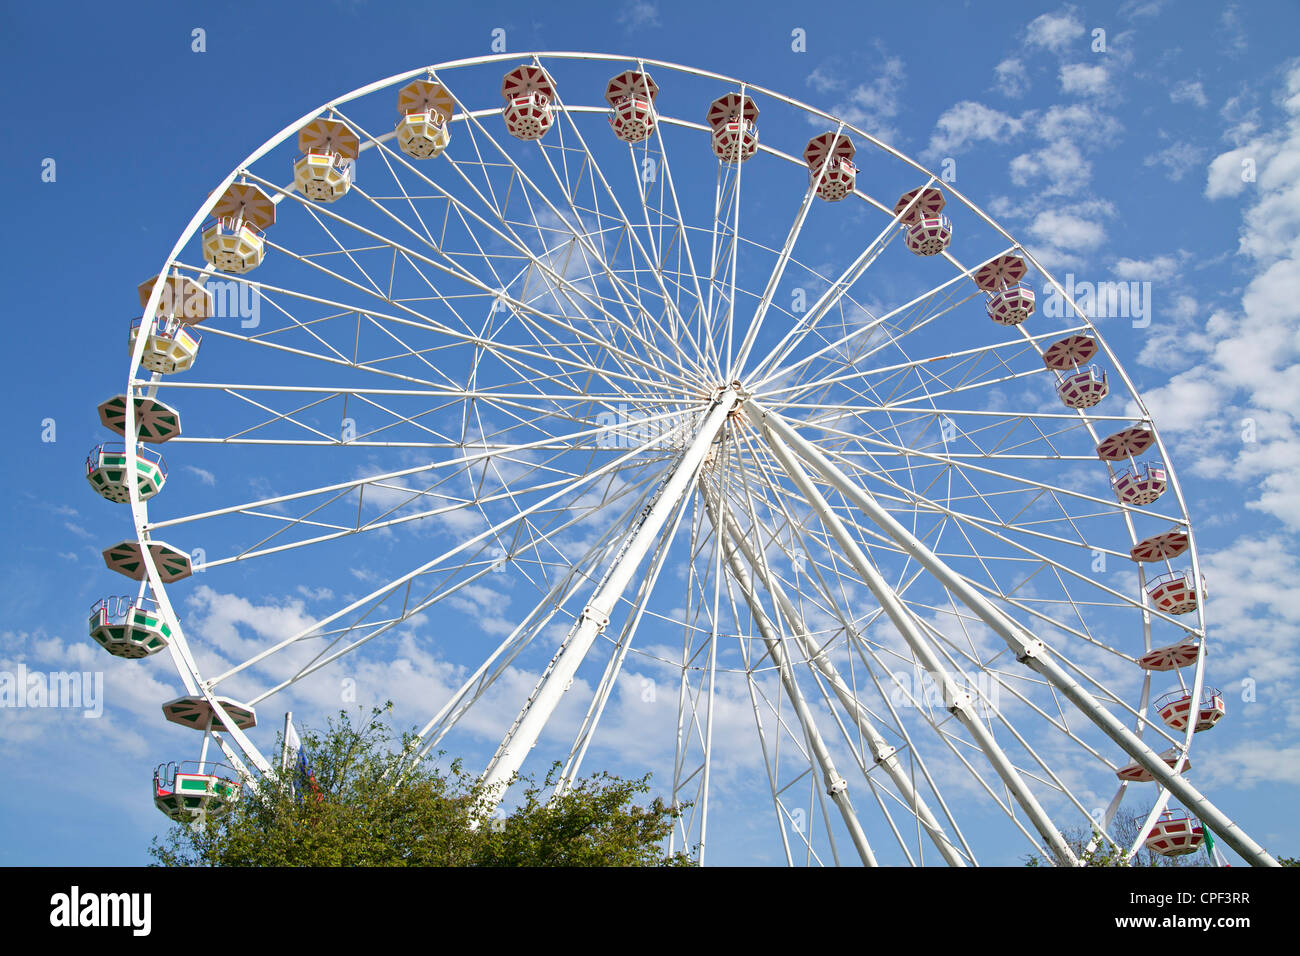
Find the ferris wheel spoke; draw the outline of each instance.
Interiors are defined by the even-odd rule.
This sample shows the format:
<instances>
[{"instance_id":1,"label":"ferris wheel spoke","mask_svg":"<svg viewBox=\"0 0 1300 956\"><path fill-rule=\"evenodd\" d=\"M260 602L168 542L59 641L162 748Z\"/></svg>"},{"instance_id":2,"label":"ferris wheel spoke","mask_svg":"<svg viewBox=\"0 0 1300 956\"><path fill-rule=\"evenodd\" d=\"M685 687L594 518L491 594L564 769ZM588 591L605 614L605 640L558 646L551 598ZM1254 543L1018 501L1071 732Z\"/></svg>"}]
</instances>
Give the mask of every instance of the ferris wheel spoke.
<instances>
[{"instance_id":1,"label":"ferris wheel spoke","mask_svg":"<svg viewBox=\"0 0 1300 956\"><path fill-rule=\"evenodd\" d=\"M863 361L872 353L860 354L855 350L869 347L872 341L884 334L887 340L879 344L875 351L887 345L897 346L903 337L935 319L948 314L977 293L969 293L964 297L953 298L967 276L957 275L889 311L870 319L789 365L784 364L817 329L816 322L843 299L861 271L870 265L874 255L864 261L865 253L818 301L801 320L786 336L785 344L777 347L754 369L752 389L757 395L803 387L797 380L795 385L776 387L781 378L789 379L830 355L854 354L855 367L865 370L879 368ZM890 334L888 324L913 316L910 327Z\"/></svg>"},{"instance_id":2,"label":"ferris wheel spoke","mask_svg":"<svg viewBox=\"0 0 1300 956\"><path fill-rule=\"evenodd\" d=\"M1182 776L1176 773L1154 752L1097 702L1049 656L1039 651L1043 644L984 599L962 578L955 574L850 482L774 414L757 412L752 403L746 403L746 411L760 428L765 421L769 431L794 442L800 454L842 491L901 542L910 540L910 550L957 596L1011 646L1019 660L1049 679L1071 702L1160 782L1172 791L1226 842L1245 857L1264 864L1270 857Z\"/></svg>"},{"instance_id":3,"label":"ferris wheel spoke","mask_svg":"<svg viewBox=\"0 0 1300 956\"><path fill-rule=\"evenodd\" d=\"M675 237L679 260L684 252L696 304L692 312L698 316L698 341L702 343L706 353L703 360L707 366L720 369L722 364L712 336L707 326L708 310L707 300L701 287L699 271L696 266L689 228L686 223L672 173L669 153L663 139L662 125L655 123L654 134L660 155L662 180L661 197L665 187L667 194L671 197ZM643 177L636 177L642 197L642 206L646 207ZM662 245L655 252L658 262L667 254ZM678 307L677 316L682 319L681 311ZM660 216L664 216L661 203Z\"/></svg>"},{"instance_id":4,"label":"ferris wheel spoke","mask_svg":"<svg viewBox=\"0 0 1300 956\"><path fill-rule=\"evenodd\" d=\"M632 452L621 459L579 476L556 492L522 509L513 515L464 540L459 544L338 610L309 624L294 634L223 674L219 679L225 679L281 649L322 631L334 622L394 593L411 581L437 568L449 559L466 552L472 547L490 540L512 525L568 496L582 486L590 484L613 471L636 452Z\"/></svg>"},{"instance_id":5,"label":"ferris wheel spoke","mask_svg":"<svg viewBox=\"0 0 1300 956\"><path fill-rule=\"evenodd\" d=\"M609 434L621 426L615 423L557 436L551 435L531 442L515 443L490 443L485 440L469 443L474 451L465 451L466 443L446 442L439 447L461 450L462 454L450 459L331 484L263 498L202 512L155 521L147 526L153 531L194 521L255 510L267 510L288 502L341 491L362 490L368 485L379 485L420 474L449 469L461 469L452 472L452 476L476 467L484 467L496 456L516 456L529 451L556 448L567 451L575 439ZM605 467L614 471L643 464L638 455L643 451L638 447ZM661 421L670 422L677 428L684 426L675 412L648 417L646 421L651 424ZM580 481L580 476L575 473L557 470L555 474L572 481ZM417 489L404 488L413 498L422 496Z\"/></svg>"},{"instance_id":6,"label":"ferris wheel spoke","mask_svg":"<svg viewBox=\"0 0 1300 956\"><path fill-rule=\"evenodd\" d=\"M657 257L645 248L594 157L572 116L558 95L556 101L569 125L570 134L577 140L584 157L584 170L588 172L592 188L592 204L598 207L599 195L595 187L598 178L608 204L612 205L616 214L609 217L618 223L630 246L634 246L649 274L654 277L656 289L669 315L671 327L665 330L641 305L638 299L635 303L639 314L652 330L678 346L676 366L684 375L704 376L707 370L698 362L690 360L690 356L699 353L699 346L677 310L674 297L669 293ZM542 153L575 218L581 221L582 212L565 177L561 177L548 153L549 147L541 146ZM686 336L683 349L676 333ZM597 208L591 210L599 219L602 215ZM601 255L598 260L605 265L607 256ZM605 271L613 277L606 264Z\"/></svg>"},{"instance_id":7,"label":"ferris wheel spoke","mask_svg":"<svg viewBox=\"0 0 1300 956\"><path fill-rule=\"evenodd\" d=\"M577 328L567 318L530 305L493 288L455 264L440 263L405 245L376 233L329 209L310 207L313 215L323 214L330 219L349 226L369 239L402 254L413 266L430 268L507 304L510 308L557 327L568 334L612 353L659 376L673 374L619 348L609 340ZM332 279L408 314L411 326L437 329L440 333L473 343L475 339L472 328L458 314L444 294L437 297L460 320L464 330L452 330L402 302L387 297L378 286L369 288L330 269L313 259L304 257L268 241L268 247L292 257ZM576 367L590 367L587 359L580 357L567 360L545 352L537 353L526 347L494 341L492 348ZM564 280L556 275L529 250L525 251L539 269L548 274L563 288ZM378 316L373 310L344 306L352 311ZM291 193L285 193L303 204L308 201ZM261 180L269 188L278 189L271 182ZM654 380L642 380L642 384L655 384ZM608 320L615 321L612 315L605 313ZM607 369L603 374L616 375ZM436 290L431 281L430 288Z\"/></svg>"},{"instance_id":8,"label":"ferris wheel spoke","mask_svg":"<svg viewBox=\"0 0 1300 956\"><path fill-rule=\"evenodd\" d=\"M675 469L661 488L628 542L626 550L615 563L548 667L532 696L518 716L482 778L489 791L512 777L536 739L562 693L596 638L608 623L611 609L624 590L634 570L660 533L671 512L677 508L683 493L694 479L714 438L739 399L733 391L712 406Z\"/></svg>"},{"instance_id":9,"label":"ferris wheel spoke","mask_svg":"<svg viewBox=\"0 0 1300 956\"><path fill-rule=\"evenodd\" d=\"M866 738L873 764L883 767L909 807L950 865L966 865L964 861L949 840L928 806L913 787L895 753L875 727L857 695L844 680L822 648L814 647L803 627L803 619L781 587L772 577L762 549L755 550L749 540L740 533L733 517L724 511L722 521L733 554L738 549L748 565L753 568L778 607L789 631L794 637L805 659L829 681L841 705L851 716L859 733ZM864 760L858 759L868 783L870 779ZM758 528L757 517L751 510L750 517L753 527Z\"/></svg>"},{"instance_id":10,"label":"ferris wheel spoke","mask_svg":"<svg viewBox=\"0 0 1300 956\"><path fill-rule=\"evenodd\" d=\"M912 649L943 685L946 699L954 701L953 713L970 735L976 747L983 752L1056 857L1064 864L1075 865L1077 860L1053 823L996 741L971 711L965 693L960 691L916 625L909 610L897 598L804 473L778 436L769 427L763 432L764 424L774 417L758 412L750 402L745 408L755 427L759 429L806 500L812 503L822 521L835 536L838 544Z\"/></svg>"},{"instance_id":11,"label":"ferris wheel spoke","mask_svg":"<svg viewBox=\"0 0 1300 956\"><path fill-rule=\"evenodd\" d=\"M777 372L786 359L797 350L802 342L816 327L821 318L830 312L869 269L897 233L899 218L907 209L900 211L882 231L864 249L829 287L807 312L799 318L771 350L753 368L749 376L759 387ZM867 330L932 295L963 278L958 276L872 323ZM865 329L859 329L828 345L828 349L842 349L845 344L862 333Z\"/></svg>"},{"instance_id":12,"label":"ferris wheel spoke","mask_svg":"<svg viewBox=\"0 0 1300 956\"><path fill-rule=\"evenodd\" d=\"M565 571L504 641L466 680L416 736L417 741L423 741L413 760L422 759L455 725L507 670L534 637L581 591L590 587L598 578L597 569L600 563L613 554L623 536L628 520L642 510L646 495L638 499L615 520L608 523L604 530L582 556L564 564Z\"/></svg>"},{"instance_id":13,"label":"ferris wheel spoke","mask_svg":"<svg viewBox=\"0 0 1300 956\"><path fill-rule=\"evenodd\" d=\"M644 317L650 318L632 296L633 304L630 308L627 297L630 290L609 265L583 230L578 228L581 224L581 217L566 186L565 180L555 169L546 151L547 147L541 147L543 157L564 194L565 198L578 221L578 225L570 224L547 196L476 120L475 124L480 132L500 154L503 161L509 165L518 181L543 203L548 213L561 223L587 256L597 263L602 274L617 297L617 304L626 317L626 321L620 322L607 312L607 318L616 324L624 333L637 340L666 361L670 361L677 371L673 375L683 380L691 378L690 366L681 364L687 356L679 350L677 360L670 359L658 349L657 345L639 333L631 316L633 310ZM624 215L621 220L631 233L631 228ZM666 290L663 291L665 302L670 301ZM504 214L498 210L501 220L505 223ZM675 344L675 340L670 334L667 339ZM532 214L533 223L537 223L537 216ZM528 254L535 258L529 249Z\"/></svg>"},{"instance_id":14,"label":"ferris wheel spoke","mask_svg":"<svg viewBox=\"0 0 1300 956\"><path fill-rule=\"evenodd\" d=\"M655 587L664 563L687 509L681 508L675 512L669 531L660 541L655 552L651 556L645 576L631 603L631 609L615 643L614 649L568 757L561 771L555 791L557 795L567 790L580 771L581 765L645 612L646 605Z\"/></svg>"},{"instance_id":15,"label":"ferris wheel spoke","mask_svg":"<svg viewBox=\"0 0 1300 956\"><path fill-rule=\"evenodd\" d=\"M900 502L910 502L916 507L951 520L963 529L968 526L1026 555L1026 559L1082 582L1116 599L1115 606L1143 608L1144 602L1107 585L1002 533L997 529L1010 527L1011 521L993 511L994 518L986 518L955 510L916 493L882 475L877 475L901 492ZM1086 548L1092 553L1098 552L1128 558L1128 554L1111 549L1097 548L1081 534L1073 540L1036 531L1024 522L1018 522L1015 526L1020 535L1079 548ZM1019 585L1007 591L998 590L996 586L971 582L1008 601ZM1056 490L1052 488L1052 498L1061 510L1062 518L1077 530L1076 519L1071 517L1056 497ZM1096 517L1112 517L1122 508L1117 502L1108 512L1098 513ZM970 557L983 551L967 539ZM1155 609L1150 611L1172 623L1177 623L1173 618ZM998 576L984 567L988 580L995 583ZM1073 633L1093 643L1094 638L1071 629ZM1039 612L1034 612L1035 616L1051 621ZM828 457L835 460L838 456L832 452Z\"/></svg>"},{"instance_id":16,"label":"ferris wheel spoke","mask_svg":"<svg viewBox=\"0 0 1300 956\"><path fill-rule=\"evenodd\" d=\"M616 323L626 332L631 332L632 322L620 323L611 312L605 309L599 299L594 300L577 289L576 285L563 274L554 272L545 261L539 258L511 227L498 205L488 202L470 181L460 164L453 164L467 186L490 208L494 211L508 232L504 233L494 227L485 219L467 208L448 192L417 170L403 157L384 146L385 158L392 156L426 183L444 196L449 203L454 203L462 215L470 215L486 228L490 228L497 237L513 246L517 253L527 258L531 265L547 276L548 280L571 302L576 293L586 305L598 307L605 318ZM470 231L480 256L491 271L493 279L498 286L505 287L487 255L474 233ZM638 337L638 341L649 350L664 359L669 358L658 350L654 342L647 338ZM437 250L437 245L426 230L425 240ZM520 172L508 155L502 151L503 155L516 171ZM606 267L605 271L608 278L612 280L613 276ZM411 227L403 223L403 227L411 231ZM578 236L576 230L573 233L575 240ZM391 211L385 210L391 217ZM499 151L499 145L494 144ZM679 367L678 371L685 371Z\"/></svg>"},{"instance_id":17,"label":"ferris wheel spoke","mask_svg":"<svg viewBox=\"0 0 1300 956\"><path fill-rule=\"evenodd\" d=\"M986 505L993 516L1003 525L1015 520L1019 529L1026 530L1036 523L1045 523L1045 519L1029 522L1021 520L1021 511L1014 514L1000 514L991 502L992 496L1009 492L979 492L969 474L985 475L1021 489L1024 494L1034 494L1034 499L1022 505L1021 510L1037 502L1042 495L1049 495L1059 503L1060 498L1074 499L1105 511L1097 514L1111 515L1125 511L1177 523L1178 518L1153 511L1148 508L1096 497L1077 490L1012 472L976 464L977 460L1007 460L1013 456L986 453L965 457L923 450L914 446L904 446L878 438L854 434L842 429L807 420L801 423L836 437L871 446L876 450L829 449L828 454L846 467L857 471L860 467L855 459L864 457L870 459L873 473L878 473L892 484L896 483L887 477L890 469L881 464L882 459L907 457L933 463L934 467L945 471L954 470L962 474L973 495ZM1016 460L1058 461L1062 456L1048 454L1040 456L1014 456ZM899 490L905 494L918 494L916 490L908 490L898 485ZM1081 457L1088 462L1096 458ZM1085 543L1081 537L1075 544ZM1041 533L1026 531L1044 537Z\"/></svg>"},{"instance_id":18,"label":"ferris wheel spoke","mask_svg":"<svg viewBox=\"0 0 1300 956\"><path fill-rule=\"evenodd\" d=\"M284 689L431 607L488 574L498 570L498 561L484 562L484 566L467 578L457 581L451 580L462 570L473 566L473 555L470 561L446 573L442 582L435 586L423 597L413 601L411 595L412 582L407 582L401 613L387 620L369 621L369 617L384 605L385 599L378 600L360 617L337 631L333 641L291 677L253 699L254 704ZM565 569L586 567L593 556L608 549L611 537L620 524L641 507L647 491L611 526L611 530L578 561L564 563ZM515 648L498 670L483 682L473 700L487 690L504 669L536 634L536 630L516 630L509 641ZM582 522L585 516L576 516L544 532L540 531L531 544L534 551ZM526 615L521 627L535 619L554 597L557 589L575 577L584 578L582 573L569 573L553 586L545 599ZM341 640L361 628L368 620L370 630L341 648L336 649ZM619 495L604 503L608 505L628 495L634 495L640 486L626 487ZM539 626L543 626L564 605L563 601L555 605ZM522 557L521 553L513 552L509 560L517 563ZM526 633L526 639L518 641L519 633ZM238 672L232 669L225 677ZM480 554L487 546L486 542L480 549ZM435 721L423 733L428 733Z\"/></svg>"},{"instance_id":19,"label":"ferris wheel spoke","mask_svg":"<svg viewBox=\"0 0 1300 956\"><path fill-rule=\"evenodd\" d=\"M838 585L838 589L832 589L822 574L819 564L814 561L810 566L817 588L824 597L831 614L837 618L859 653L881 699L892 716L893 729L902 739L904 746L898 749L909 754L911 760L917 765L963 847L967 859L974 863L974 855L956 820L947 806L932 776L896 710L890 694L881 687L879 674L884 674L885 684L892 688L906 689L909 685L898 677L872 646L865 642L861 636L865 628L870 626L871 619L859 624L841 609L851 603L844 591L844 575L833 566L830 571ZM755 548L759 554L765 553L769 544L774 545L789 557L789 553L779 539L769 530ZM789 521L801 543L805 556L815 552L791 517ZM756 496L749 494L742 499L749 508L751 527L756 529L763 527L750 506ZM989 786L967 760L954 750L968 770L986 790ZM913 666L914 658L900 658L898 662L904 666ZM781 501L780 509L789 519L789 506ZM904 776L901 787L911 787L911 781ZM895 591L901 598L907 589L907 585ZM821 542L821 546L831 549L833 545L829 542ZM940 726L931 721L936 733L940 733ZM876 617L885 611L881 608L874 613ZM762 473L769 474L769 468L765 466ZM1032 841L1034 837L1020 827ZM951 861L949 853L942 854Z\"/></svg>"},{"instance_id":20,"label":"ferris wheel spoke","mask_svg":"<svg viewBox=\"0 0 1300 956\"><path fill-rule=\"evenodd\" d=\"M776 264L772 270L739 349L733 360L727 376L728 381L739 376L759 333L761 326L789 262L794 248L826 170L824 163L814 175L797 212L778 257ZM839 136L843 129L842 122L833 133L832 142Z\"/></svg>"}]
</instances>

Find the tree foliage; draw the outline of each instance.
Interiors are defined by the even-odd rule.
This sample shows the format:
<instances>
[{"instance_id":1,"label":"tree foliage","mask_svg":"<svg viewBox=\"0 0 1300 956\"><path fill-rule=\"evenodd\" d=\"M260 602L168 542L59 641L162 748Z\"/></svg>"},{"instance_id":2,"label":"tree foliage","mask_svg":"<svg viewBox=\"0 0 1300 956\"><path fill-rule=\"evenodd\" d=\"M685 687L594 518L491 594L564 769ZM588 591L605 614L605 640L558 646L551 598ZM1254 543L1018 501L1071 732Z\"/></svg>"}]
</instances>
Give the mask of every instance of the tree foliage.
<instances>
[{"instance_id":1,"label":"tree foliage","mask_svg":"<svg viewBox=\"0 0 1300 956\"><path fill-rule=\"evenodd\" d=\"M294 770L246 791L228 814L192 825L174 825L160 842L156 837L149 853L159 866L652 866L691 864L684 854L665 855L661 845L681 812L656 798L643 807L636 800L649 792L649 776L630 781L603 773L580 780L552 799L558 764L540 786L525 778L519 807L503 818L491 816L482 785L456 761L442 772L427 762L411 764L413 737L405 734L398 748L379 708L362 727L355 726L345 711L323 733L303 732L302 740L312 778Z\"/></svg>"}]
</instances>

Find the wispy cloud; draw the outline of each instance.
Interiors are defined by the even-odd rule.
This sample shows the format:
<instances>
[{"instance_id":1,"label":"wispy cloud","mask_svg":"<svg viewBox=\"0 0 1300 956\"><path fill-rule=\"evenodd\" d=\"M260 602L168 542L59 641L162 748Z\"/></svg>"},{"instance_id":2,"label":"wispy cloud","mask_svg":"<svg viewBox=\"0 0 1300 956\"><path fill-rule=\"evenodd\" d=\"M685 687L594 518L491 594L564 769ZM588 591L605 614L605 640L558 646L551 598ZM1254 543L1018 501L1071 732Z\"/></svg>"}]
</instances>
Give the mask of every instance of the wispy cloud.
<instances>
[{"instance_id":1,"label":"wispy cloud","mask_svg":"<svg viewBox=\"0 0 1300 956\"><path fill-rule=\"evenodd\" d=\"M617 18L617 22L626 29L632 30L650 26L660 26L659 8L657 4L648 0L633 0L633 2L623 5L622 9Z\"/></svg>"},{"instance_id":2,"label":"wispy cloud","mask_svg":"<svg viewBox=\"0 0 1300 956\"><path fill-rule=\"evenodd\" d=\"M906 80L902 57L885 55L882 47L882 57L876 75L870 80L851 87L832 73L833 69L819 65L808 77L806 82L822 93L835 93L838 101L826 111L880 139L893 143L899 141L899 131L893 124L900 111L902 90ZM814 125L823 125L825 121L813 116Z\"/></svg>"}]
</instances>

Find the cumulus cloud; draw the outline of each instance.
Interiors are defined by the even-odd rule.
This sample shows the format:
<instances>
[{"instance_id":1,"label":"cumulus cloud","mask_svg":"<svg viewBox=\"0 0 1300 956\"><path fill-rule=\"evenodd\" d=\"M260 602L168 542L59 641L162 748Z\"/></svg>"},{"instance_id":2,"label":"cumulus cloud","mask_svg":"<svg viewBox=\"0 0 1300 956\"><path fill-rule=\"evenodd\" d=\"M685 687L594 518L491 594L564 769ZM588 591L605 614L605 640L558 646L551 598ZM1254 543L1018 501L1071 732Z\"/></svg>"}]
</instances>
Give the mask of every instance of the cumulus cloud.
<instances>
[{"instance_id":1,"label":"cumulus cloud","mask_svg":"<svg viewBox=\"0 0 1300 956\"><path fill-rule=\"evenodd\" d=\"M982 140L997 140L1020 133L1025 126L1021 120L973 101L962 101L949 108L941 115L931 136L927 155L941 156L959 153L975 142Z\"/></svg>"},{"instance_id":2,"label":"cumulus cloud","mask_svg":"<svg viewBox=\"0 0 1300 956\"><path fill-rule=\"evenodd\" d=\"M996 88L1011 99L1019 98L1025 94L1029 87L1029 80L1027 72L1022 61L1016 57L1009 57L995 66Z\"/></svg>"},{"instance_id":3,"label":"cumulus cloud","mask_svg":"<svg viewBox=\"0 0 1300 956\"><path fill-rule=\"evenodd\" d=\"M1296 342L1300 319L1300 63L1288 71L1280 98L1285 119L1277 128L1215 158L1209 165L1205 194L1212 199L1249 195L1252 199L1243 212L1237 253L1253 271L1236 304L1217 309L1196 336L1182 338L1178 349L1195 360L1193 365L1144 398L1162 426L1194 433L1201 444L1201 457L1226 477L1250 487L1245 506L1275 518L1289 529L1300 530L1300 343ZM1242 178L1242 159L1254 160L1255 182ZM1144 361L1157 358L1144 349ZM1213 393L1213 405L1203 398Z\"/></svg>"},{"instance_id":4,"label":"cumulus cloud","mask_svg":"<svg viewBox=\"0 0 1300 956\"><path fill-rule=\"evenodd\" d=\"M1026 30L1026 41L1031 45L1045 48L1055 53L1062 53L1074 42L1084 35L1085 29L1072 8L1067 8L1057 13L1045 13L1032 20Z\"/></svg>"},{"instance_id":5,"label":"cumulus cloud","mask_svg":"<svg viewBox=\"0 0 1300 956\"><path fill-rule=\"evenodd\" d=\"M1060 71L1060 80L1062 91L1067 94L1078 95L1099 95L1109 91L1109 74L1105 66L1100 64L1064 64Z\"/></svg>"}]
</instances>

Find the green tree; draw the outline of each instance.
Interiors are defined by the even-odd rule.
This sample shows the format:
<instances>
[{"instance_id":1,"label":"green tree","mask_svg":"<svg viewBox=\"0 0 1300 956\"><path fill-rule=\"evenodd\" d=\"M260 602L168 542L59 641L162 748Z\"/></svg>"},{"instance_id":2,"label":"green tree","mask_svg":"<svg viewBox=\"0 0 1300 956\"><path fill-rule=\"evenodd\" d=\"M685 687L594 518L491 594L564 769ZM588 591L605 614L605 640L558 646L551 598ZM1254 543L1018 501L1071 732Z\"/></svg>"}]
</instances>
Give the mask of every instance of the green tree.
<instances>
[{"instance_id":1,"label":"green tree","mask_svg":"<svg viewBox=\"0 0 1300 956\"><path fill-rule=\"evenodd\" d=\"M444 772L422 762L411 767L412 737L406 733L398 746L380 708L362 727L355 726L345 711L321 735L307 730L301 736L313 779L295 771L247 790L227 815L193 824L172 826L162 841L155 839L149 853L158 866L650 866L691 864L684 854L665 855L661 845L682 811L655 799L643 807L636 800L649 792L649 776L630 781L602 773L577 781L560 796L547 800L556 778L558 764L539 787L525 777L522 804L503 819L491 818L482 785L456 761Z\"/></svg>"}]
</instances>

